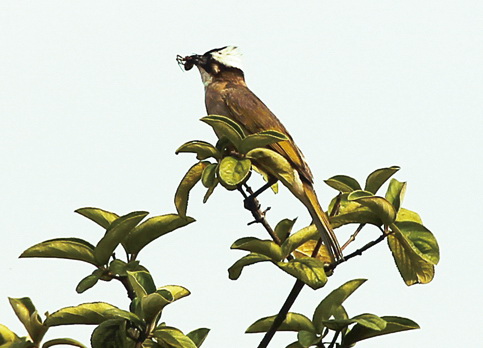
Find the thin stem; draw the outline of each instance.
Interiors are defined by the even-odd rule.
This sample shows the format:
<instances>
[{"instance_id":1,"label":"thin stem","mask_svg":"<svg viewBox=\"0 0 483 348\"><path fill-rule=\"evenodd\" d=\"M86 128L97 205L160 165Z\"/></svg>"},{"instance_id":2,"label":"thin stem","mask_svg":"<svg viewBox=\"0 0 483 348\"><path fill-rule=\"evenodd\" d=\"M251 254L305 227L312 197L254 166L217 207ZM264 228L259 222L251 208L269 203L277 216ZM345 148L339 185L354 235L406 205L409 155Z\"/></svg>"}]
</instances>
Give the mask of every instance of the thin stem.
<instances>
[{"instance_id":1,"label":"thin stem","mask_svg":"<svg viewBox=\"0 0 483 348\"><path fill-rule=\"evenodd\" d=\"M349 239L341 248L341 250L344 250L349 244L353 242L359 233L366 224L364 223L363 223L359 225L355 232L351 235Z\"/></svg>"},{"instance_id":2,"label":"thin stem","mask_svg":"<svg viewBox=\"0 0 483 348\"><path fill-rule=\"evenodd\" d=\"M124 276L116 276L112 278L115 279L121 282L125 288L127 292L127 294L131 301L136 297L135 293L128 279L128 277Z\"/></svg>"},{"instance_id":3,"label":"thin stem","mask_svg":"<svg viewBox=\"0 0 483 348\"><path fill-rule=\"evenodd\" d=\"M364 252L382 241L386 238L388 234L387 233L383 233L376 239L368 243L359 249L339 260L333 263L327 267L330 269L328 270L333 269L342 263L347 261L356 256L360 256Z\"/></svg>"},{"instance_id":4,"label":"thin stem","mask_svg":"<svg viewBox=\"0 0 483 348\"><path fill-rule=\"evenodd\" d=\"M340 333L340 331L337 331L334 335L333 339L328 347L329 348L334 348L336 343L336 341Z\"/></svg>"}]
</instances>

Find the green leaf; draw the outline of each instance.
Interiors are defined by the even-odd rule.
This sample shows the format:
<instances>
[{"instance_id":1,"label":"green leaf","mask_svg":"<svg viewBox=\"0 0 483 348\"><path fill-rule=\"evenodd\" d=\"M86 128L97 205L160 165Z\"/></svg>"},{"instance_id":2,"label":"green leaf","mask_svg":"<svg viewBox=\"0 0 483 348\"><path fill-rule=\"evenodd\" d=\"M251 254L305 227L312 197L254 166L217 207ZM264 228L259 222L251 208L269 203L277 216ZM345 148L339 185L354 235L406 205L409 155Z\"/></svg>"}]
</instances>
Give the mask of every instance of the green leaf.
<instances>
[{"instance_id":1,"label":"green leaf","mask_svg":"<svg viewBox=\"0 0 483 348\"><path fill-rule=\"evenodd\" d=\"M209 188L216 184L215 183L217 179L216 175L218 167L218 163L211 163L213 164L209 164L206 168L204 168L201 179L203 185L207 188Z\"/></svg>"},{"instance_id":2,"label":"green leaf","mask_svg":"<svg viewBox=\"0 0 483 348\"><path fill-rule=\"evenodd\" d=\"M91 336L91 344L92 348L127 348L126 327L126 321L123 319L111 319L103 322L97 327L94 330Z\"/></svg>"},{"instance_id":3,"label":"green leaf","mask_svg":"<svg viewBox=\"0 0 483 348\"><path fill-rule=\"evenodd\" d=\"M434 265L439 262L439 247L436 240L431 232L422 225L415 222L407 221L391 224L390 228L394 233L388 235L388 244L390 248L397 267L403 279L407 285L411 285L419 283L425 284L430 282L434 277Z\"/></svg>"},{"instance_id":4,"label":"green leaf","mask_svg":"<svg viewBox=\"0 0 483 348\"><path fill-rule=\"evenodd\" d=\"M86 346L76 340L69 338L57 338L59 339L54 339L47 341L46 342L42 344L42 348L48 348L57 345L68 345L81 348L87 348Z\"/></svg>"},{"instance_id":5,"label":"green leaf","mask_svg":"<svg viewBox=\"0 0 483 348\"><path fill-rule=\"evenodd\" d=\"M181 227L185 226L195 221L196 220L190 217L185 217L175 214L168 214L164 215L158 216L149 219L132 229L127 236L124 244L127 252L133 254L139 253L141 249L154 240Z\"/></svg>"},{"instance_id":6,"label":"green leaf","mask_svg":"<svg viewBox=\"0 0 483 348\"><path fill-rule=\"evenodd\" d=\"M398 212L401 206L402 201L403 201L406 190L407 185L406 182L400 182L397 180L393 178L390 182L385 197L393 206L396 212Z\"/></svg>"},{"instance_id":7,"label":"green leaf","mask_svg":"<svg viewBox=\"0 0 483 348\"><path fill-rule=\"evenodd\" d=\"M173 302L180 299L190 295L190 291L187 289L181 286L175 285L168 285L159 288L155 291L160 292L167 291L171 294L172 300Z\"/></svg>"},{"instance_id":8,"label":"green leaf","mask_svg":"<svg viewBox=\"0 0 483 348\"><path fill-rule=\"evenodd\" d=\"M326 274L324 270L324 262L314 258L301 258L297 259L293 259L288 262L278 262L276 263L278 267L287 273L302 281L310 287L315 290L320 288L324 286L327 282L327 278Z\"/></svg>"},{"instance_id":9,"label":"green leaf","mask_svg":"<svg viewBox=\"0 0 483 348\"><path fill-rule=\"evenodd\" d=\"M151 339L145 339L142 344L142 348L164 348L167 346L162 346L160 345L156 342Z\"/></svg>"},{"instance_id":10,"label":"green leaf","mask_svg":"<svg viewBox=\"0 0 483 348\"><path fill-rule=\"evenodd\" d=\"M176 191L174 200L177 211L180 216L186 217L189 195L190 191L194 186L201 178L202 174L204 170L211 162L199 162L191 167L185 175L181 181Z\"/></svg>"},{"instance_id":11,"label":"green leaf","mask_svg":"<svg viewBox=\"0 0 483 348\"><path fill-rule=\"evenodd\" d=\"M380 317L387 322L386 327L379 331L371 329L357 323L348 334L343 338L342 343L342 347L348 347L352 345L357 342L361 341L365 339L388 334L398 332L404 331L408 330L419 329L419 325L410 319L392 316L384 316Z\"/></svg>"},{"instance_id":12,"label":"green leaf","mask_svg":"<svg viewBox=\"0 0 483 348\"><path fill-rule=\"evenodd\" d=\"M386 199L381 197L374 196L372 197L365 197L356 199L356 202L362 205L367 207L371 211L380 218L384 225L389 225L395 221L396 216L396 212L394 208L391 203L389 203Z\"/></svg>"},{"instance_id":13,"label":"green leaf","mask_svg":"<svg viewBox=\"0 0 483 348\"><path fill-rule=\"evenodd\" d=\"M241 141L245 136L243 131L239 125L228 117L217 115L210 115L202 118L200 120L210 125L214 130L218 138L226 137L238 150Z\"/></svg>"},{"instance_id":14,"label":"green leaf","mask_svg":"<svg viewBox=\"0 0 483 348\"><path fill-rule=\"evenodd\" d=\"M91 288L98 282L99 278L99 276L95 274L91 274L82 279L79 283L76 288L76 292L80 294Z\"/></svg>"},{"instance_id":15,"label":"green leaf","mask_svg":"<svg viewBox=\"0 0 483 348\"><path fill-rule=\"evenodd\" d=\"M282 252L281 247L274 242L269 240L261 240L257 238L253 237L247 237L236 240L232 245L230 249L235 249L249 251L255 253L264 255L268 257L274 261L280 261L282 258Z\"/></svg>"},{"instance_id":16,"label":"green leaf","mask_svg":"<svg viewBox=\"0 0 483 348\"><path fill-rule=\"evenodd\" d=\"M268 182L273 179L270 174L269 174L265 171L257 166L256 164L252 162L252 168L254 171L262 176L264 181L267 182ZM278 182L275 182L271 187L272 191L276 194L278 193Z\"/></svg>"},{"instance_id":17,"label":"green leaf","mask_svg":"<svg viewBox=\"0 0 483 348\"><path fill-rule=\"evenodd\" d=\"M245 138L242 141L239 148L240 153L245 154L249 151L255 148L265 147L272 144L282 141L286 141L290 139L284 134L273 130L263 131L258 133L249 135Z\"/></svg>"},{"instance_id":18,"label":"green leaf","mask_svg":"<svg viewBox=\"0 0 483 348\"><path fill-rule=\"evenodd\" d=\"M229 189L236 188L236 186L242 183L247 179L250 172L251 166L251 161L248 159L238 159L234 157L230 156L225 156L221 161L218 167L218 175L221 183Z\"/></svg>"},{"instance_id":19,"label":"green leaf","mask_svg":"<svg viewBox=\"0 0 483 348\"><path fill-rule=\"evenodd\" d=\"M200 347L205 340L210 330L211 329L205 328L200 328L195 330L194 330L187 334L186 336L188 336L193 342L196 346L196 347Z\"/></svg>"},{"instance_id":20,"label":"green leaf","mask_svg":"<svg viewBox=\"0 0 483 348\"><path fill-rule=\"evenodd\" d=\"M419 214L410 210L404 208L400 208L397 214L396 219L397 222L408 221L412 221L417 223L422 224L422 220L419 215Z\"/></svg>"},{"instance_id":21,"label":"green leaf","mask_svg":"<svg viewBox=\"0 0 483 348\"><path fill-rule=\"evenodd\" d=\"M5 326L1 324L0 325L0 345L3 345L7 343L14 342L15 342L19 340L19 337L12 331Z\"/></svg>"},{"instance_id":22,"label":"green leaf","mask_svg":"<svg viewBox=\"0 0 483 348\"><path fill-rule=\"evenodd\" d=\"M205 194L203 199L203 203L206 203L209 198L212 194L217 186L219 182L218 178L215 178L215 181L213 182L213 186L209 187Z\"/></svg>"},{"instance_id":23,"label":"green leaf","mask_svg":"<svg viewBox=\"0 0 483 348\"><path fill-rule=\"evenodd\" d=\"M164 307L172 302L164 297L160 293L155 292L143 297L142 297L141 301L142 311L144 314L144 318L148 324L158 319L160 314Z\"/></svg>"},{"instance_id":24,"label":"green leaf","mask_svg":"<svg viewBox=\"0 0 483 348\"><path fill-rule=\"evenodd\" d=\"M361 190L361 187L357 180L349 176L343 175L336 175L324 181L327 185L343 193L349 193L356 190Z\"/></svg>"},{"instance_id":25,"label":"green leaf","mask_svg":"<svg viewBox=\"0 0 483 348\"><path fill-rule=\"evenodd\" d=\"M228 270L229 274L229 278L232 280L235 280L239 278L244 267L250 265L260 262L268 261L272 260L268 257L264 255L255 253L250 253L250 254L243 257L234 263Z\"/></svg>"},{"instance_id":26,"label":"green leaf","mask_svg":"<svg viewBox=\"0 0 483 348\"><path fill-rule=\"evenodd\" d=\"M298 218L296 218L292 220L290 219L284 219L279 222L276 226L274 230L274 232L279 238L282 243L288 238L297 219Z\"/></svg>"},{"instance_id":27,"label":"green leaf","mask_svg":"<svg viewBox=\"0 0 483 348\"><path fill-rule=\"evenodd\" d=\"M84 240L76 238L58 238L45 241L37 244L24 251L20 256L20 258L38 257L45 258L59 258L83 261L98 266L94 256L94 246Z\"/></svg>"},{"instance_id":28,"label":"green leaf","mask_svg":"<svg viewBox=\"0 0 483 348\"><path fill-rule=\"evenodd\" d=\"M303 330L302 330L298 332L297 337L298 341L301 345L303 347L309 347L316 344L321 341L321 338L317 336L315 332Z\"/></svg>"},{"instance_id":29,"label":"green leaf","mask_svg":"<svg viewBox=\"0 0 483 348\"><path fill-rule=\"evenodd\" d=\"M49 315L45 321L46 326L74 325L72 324L99 324L106 320L111 319L128 318L133 319L130 321L141 323L140 319L132 313L124 311L110 304L103 302L96 302L92 303L85 303L77 306L65 307Z\"/></svg>"},{"instance_id":30,"label":"green leaf","mask_svg":"<svg viewBox=\"0 0 483 348\"><path fill-rule=\"evenodd\" d=\"M351 324L356 323L373 330L379 331L383 330L386 326L387 322L381 318L373 314L361 314L350 319L346 319L326 320L323 321L324 326L332 330L337 331L341 331Z\"/></svg>"},{"instance_id":31,"label":"green leaf","mask_svg":"<svg viewBox=\"0 0 483 348\"><path fill-rule=\"evenodd\" d=\"M145 271L139 271L129 272L128 270L128 279L137 297L143 297L148 294L155 292L156 288L153 280L149 272Z\"/></svg>"},{"instance_id":32,"label":"green leaf","mask_svg":"<svg viewBox=\"0 0 483 348\"><path fill-rule=\"evenodd\" d=\"M292 193L298 197L302 195L304 191L302 182L298 173L288 161L286 158L274 151L266 148L257 148L246 153L246 157L253 160L258 168L271 175L282 182Z\"/></svg>"},{"instance_id":33,"label":"green leaf","mask_svg":"<svg viewBox=\"0 0 483 348\"><path fill-rule=\"evenodd\" d=\"M87 208L82 208L75 210L75 212L91 220L99 225L105 229L108 229L111 223L120 217L116 214L99 208L85 207Z\"/></svg>"},{"instance_id":34,"label":"green leaf","mask_svg":"<svg viewBox=\"0 0 483 348\"><path fill-rule=\"evenodd\" d=\"M375 194L382 185L393 175L398 171L399 171L400 167L396 166L391 167L378 169L373 172L367 177L365 186L364 190L369 191Z\"/></svg>"},{"instance_id":35,"label":"green leaf","mask_svg":"<svg viewBox=\"0 0 483 348\"><path fill-rule=\"evenodd\" d=\"M159 342L159 343L167 345L170 348L198 348L195 344L189 337L185 335L178 329L172 327L164 326L165 327L158 328L153 332L154 336Z\"/></svg>"},{"instance_id":36,"label":"green leaf","mask_svg":"<svg viewBox=\"0 0 483 348\"><path fill-rule=\"evenodd\" d=\"M319 235L316 226L312 224L312 225L306 227L289 236L282 244L283 257L286 257L300 246L308 241L318 237Z\"/></svg>"},{"instance_id":37,"label":"green leaf","mask_svg":"<svg viewBox=\"0 0 483 348\"><path fill-rule=\"evenodd\" d=\"M204 141L194 140L196 141L190 141L182 145L177 149L175 153L178 154L184 152L193 153L197 154L196 158L199 160L204 160L211 157L218 159L222 156L217 149L209 143Z\"/></svg>"},{"instance_id":38,"label":"green leaf","mask_svg":"<svg viewBox=\"0 0 483 348\"><path fill-rule=\"evenodd\" d=\"M107 264L115 249L126 237L137 224L149 214L148 212L140 211L136 211L123 216L114 221L107 230L103 238L98 243L94 250L94 254L98 264L102 265Z\"/></svg>"},{"instance_id":39,"label":"green leaf","mask_svg":"<svg viewBox=\"0 0 483 348\"><path fill-rule=\"evenodd\" d=\"M295 342L293 342L287 346L285 347L288 348L306 348L297 341Z\"/></svg>"},{"instance_id":40,"label":"green leaf","mask_svg":"<svg viewBox=\"0 0 483 348\"><path fill-rule=\"evenodd\" d=\"M313 318L313 322L316 328L316 332L320 334L324 327L324 321L328 320L333 315L346 299L366 281L366 279L355 279L345 283L338 288L334 290L321 301L314 312Z\"/></svg>"},{"instance_id":41,"label":"green leaf","mask_svg":"<svg viewBox=\"0 0 483 348\"><path fill-rule=\"evenodd\" d=\"M277 330L278 331L293 331L297 332L302 330L311 332L315 332L315 329L311 321L305 316L301 314L289 312L283 322ZM246 333L259 333L268 331L272 325L276 317L276 315L268 317L266 317L258 320L249 327L246 331Z\"/></svg>"},{"instance_id":42,"label":"green leaf","mask_svg":"<svg viewBox=\"0 0 483 348\"><path fill-rule=\"evenodd\" d=\"M374 195L374 194L368 191L360 190L355 190L357 191L353 191L346 196L348 201L352 201L356 200L360 198L373 197Z\"/></svg>"},{"instance_id":43,"label":"green leaf","mask_svg":"<svg viewBox=\"0 0 483 348\"><path fill-rule=\"evenodd\" d=\"M44 336L48 328L43 324L41 319L33 303L30 298L26 297L20 298L9 298L10 304L18 318L22 323L26 329L34 343L39 343Z\"/></svg>"},{"instance_id":44,"label":"green leaf","mask_svg":"<svg viewBox=\"0 0 483 348\"><path fill-rule=\"evenodd\" d=\"M109 265L109 271L114 274L121 276L127 276L128 264L125 262L119 259L114 259L116 260L112 260Z\"/></svg>"}]
</instances>

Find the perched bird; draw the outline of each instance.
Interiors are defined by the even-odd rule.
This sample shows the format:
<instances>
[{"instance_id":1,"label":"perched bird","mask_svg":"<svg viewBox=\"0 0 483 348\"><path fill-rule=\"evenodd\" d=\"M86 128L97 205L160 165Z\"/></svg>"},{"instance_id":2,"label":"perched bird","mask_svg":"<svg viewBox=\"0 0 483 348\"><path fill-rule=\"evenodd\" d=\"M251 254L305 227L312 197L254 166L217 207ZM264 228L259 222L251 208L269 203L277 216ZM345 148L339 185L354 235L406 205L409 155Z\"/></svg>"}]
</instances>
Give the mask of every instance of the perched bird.
<instances>
[{"instance_id":1,"label":"perched bird","mask_svg":"<svg viewBox=\"0 0 483 348\"><path fill-rule=\"evenodd\" d=\"M303 184L303 190L290 190L307 208L328 251L332 261L340 259L342 255L337 239L330 225L329 221L318 200L313 187L313 175L301 151L295 143L286 128L261 100L247 87L242 68L241 54L237 47L230 46L211 50L201 55L193 55L184 57L178 56L177 62L184 65L185 70L190 70L194 65L199 69L205 89L205 103L208 114L225 116L237 122L244 130L248 134L269 130L274 130L286 135L289 140L276 143L268 146L288 160L300 177Z\"/></svg>"}]
</instances>

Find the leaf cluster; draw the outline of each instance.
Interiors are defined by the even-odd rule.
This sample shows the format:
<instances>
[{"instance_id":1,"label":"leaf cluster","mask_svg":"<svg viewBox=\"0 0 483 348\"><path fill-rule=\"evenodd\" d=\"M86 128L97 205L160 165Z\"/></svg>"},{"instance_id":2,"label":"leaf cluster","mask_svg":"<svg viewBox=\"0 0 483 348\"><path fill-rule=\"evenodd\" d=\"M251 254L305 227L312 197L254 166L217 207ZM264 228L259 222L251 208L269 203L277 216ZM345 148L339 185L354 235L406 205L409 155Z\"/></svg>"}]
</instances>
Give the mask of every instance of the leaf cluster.
<instances>
[{"instance_id":1,"label":"leaf cluster","mask_svg":"<svg viewBox=\"0 0 483 348\"><path fill-rule=\"evenodd\" d=\"M190 294L189 290L181 286L173 285L157 287L150 273L137 259L140 251L146 246L158 238L177 229L193 222L193 218L176 214L167 214L150 218L141 222L149 213L141 211L133 212L122 216L97 208L82 208L75 211L100 225L106 231L95 246L87 241L79 238L61 238L44 241L25 250L20 257L25 258L33 257L70 259L85 262L95 266L95 270L80 281L76 288L77 293L81 293L95 286L99 280L106 281L118 280L123 284L131 300L130 310L124 310L105 302L84 303L60 309L51 314L46 313L46 319L42 322L30 298L10 299L12 307L30 336L21 338L4 326L0 326L0 347L39 347L42 339L49 327L65 325L85 324L96 325L91 337L91 347L96 348L110 347L123 348L139 347L162 348L193 348L200 347L210 329L200 328L185 335L181 330L160 321L164 308L168 305ZM41 347L49 347L55 345L71 345L84 348L82 344L72 339L65 338L46 341ZM116 258L115 251L119 246L126 253L126 260Z\"/></svg>"},{"instance_id":2,"label":"leaf cluster","mask_svg":"<svg viewBox=\"0 0 483 348\"><path fill-rule=\"evenodd\" d=\"M297 332L297 341L290 344L285 348L323 347L328 343L330 348L334 346L335 339L330 342L326 341L331 333L334 338L340 338L340 343L336 347L343 348L351 347L356 343L365 339L402 331L418 329L418 325L410 319L393 316L379 316L367 313L349 317L343 305L345 300L367 280L365 279L355 279L347 282L333 291L322 300L316 308L311 319L302 314L289 312L277 330L282 331L290 331ZM269 316L256 321L245 331L249 333L258 333L267 332L271 327L277 316Z\"/></svg>"}]
</instances>

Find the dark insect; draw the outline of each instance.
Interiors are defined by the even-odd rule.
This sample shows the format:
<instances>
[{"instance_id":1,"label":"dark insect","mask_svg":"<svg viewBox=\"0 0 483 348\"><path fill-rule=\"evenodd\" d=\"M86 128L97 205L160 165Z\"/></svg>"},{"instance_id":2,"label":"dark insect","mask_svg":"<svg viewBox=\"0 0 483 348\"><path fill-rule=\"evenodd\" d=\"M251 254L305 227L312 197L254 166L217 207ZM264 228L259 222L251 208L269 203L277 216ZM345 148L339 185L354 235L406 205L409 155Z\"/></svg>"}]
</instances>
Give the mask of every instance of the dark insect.
<instances>
[{"instance_id":1,"label":"dark insect","mask_svg":"<svg viewBox=\"0 0 483 348\"><path fill-rule=\"evenodd\" d=\"M178 64L181 68L182 65L184 68L184 70L188 71L192 69L194 65L194 57L192 56L187 56L183 57L179 55L177 55L176 58L176 60Z\"/></svg>"}]
</instances>

